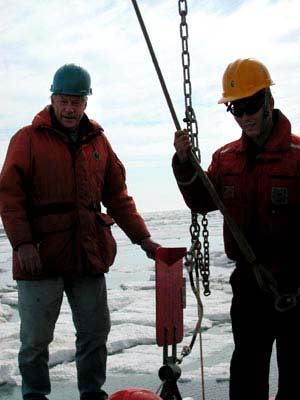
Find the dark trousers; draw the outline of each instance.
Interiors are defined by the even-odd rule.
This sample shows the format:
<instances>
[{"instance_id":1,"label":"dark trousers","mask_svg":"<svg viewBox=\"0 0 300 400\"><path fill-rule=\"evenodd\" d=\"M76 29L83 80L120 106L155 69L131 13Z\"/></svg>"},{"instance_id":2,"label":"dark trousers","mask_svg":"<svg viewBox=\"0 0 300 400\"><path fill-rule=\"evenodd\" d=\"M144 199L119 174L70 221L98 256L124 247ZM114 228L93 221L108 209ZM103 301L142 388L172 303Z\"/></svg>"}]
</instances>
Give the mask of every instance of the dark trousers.
<instances>
[{"instance_id":1,"label":"dark trousers","mask_svg":"<svg viewBox=\"0 0 300 400\"><path fill-rule=\"evenodd\" d=\"M277 359L279 379L276 400L294 400L300 397L300 314L299 298L296 308L283 312L276 311L273 299L261 291L257 284L253 272L240 270L236 268L233 273L230 280L232 286L233 294L231 313L233 336L235 345L230 368L230 400L269 400L269 381L270 361L274 342L276 343Z\"/></svg>"}]
</instances>

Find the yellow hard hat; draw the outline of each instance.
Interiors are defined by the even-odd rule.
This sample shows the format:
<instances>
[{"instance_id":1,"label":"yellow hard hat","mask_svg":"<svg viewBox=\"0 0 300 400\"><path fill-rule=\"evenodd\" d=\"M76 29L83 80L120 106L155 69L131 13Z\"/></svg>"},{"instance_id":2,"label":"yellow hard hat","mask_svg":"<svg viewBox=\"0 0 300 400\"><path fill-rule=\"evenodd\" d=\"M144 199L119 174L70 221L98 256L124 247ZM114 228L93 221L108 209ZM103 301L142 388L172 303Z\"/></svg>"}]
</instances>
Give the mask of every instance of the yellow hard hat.
<instances>
[{"instance_id":1,"label":"yellow hard hat","mask_svg":"<svg viewBox=\"0 0 300 400\"><path fill-rule=\"evenodd\" d=\"M259 61L253 58L249 58L245 59L239 59L229 64L224 73L223 78L223 94L221 98L218 102L220 104L229 102L248 97L253 95L262 89L266 88L274 84L266 67Z\"/></svg>"}]
</instances>

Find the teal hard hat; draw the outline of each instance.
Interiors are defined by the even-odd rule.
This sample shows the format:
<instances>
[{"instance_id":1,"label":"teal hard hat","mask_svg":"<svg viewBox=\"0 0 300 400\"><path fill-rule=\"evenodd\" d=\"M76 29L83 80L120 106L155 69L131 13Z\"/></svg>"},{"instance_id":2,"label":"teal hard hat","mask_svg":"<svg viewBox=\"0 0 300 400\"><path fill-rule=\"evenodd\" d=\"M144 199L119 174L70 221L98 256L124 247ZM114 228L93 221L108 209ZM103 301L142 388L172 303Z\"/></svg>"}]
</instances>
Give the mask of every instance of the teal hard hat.
<instances>
[{"instance_id":1,"label":"teal hard hat","mask_svg":"<svg viewBox=\"0 0 300 400\"><path fill-rule=\"evenodd\" d=\"M50 91L54 94L61 94L79 96L86 96L92 94L91 83L91 79L89 73L83 68L75 64L65 64L56 71L53 78L53 82L51 86Z\"/></svg>"}]
</instances>

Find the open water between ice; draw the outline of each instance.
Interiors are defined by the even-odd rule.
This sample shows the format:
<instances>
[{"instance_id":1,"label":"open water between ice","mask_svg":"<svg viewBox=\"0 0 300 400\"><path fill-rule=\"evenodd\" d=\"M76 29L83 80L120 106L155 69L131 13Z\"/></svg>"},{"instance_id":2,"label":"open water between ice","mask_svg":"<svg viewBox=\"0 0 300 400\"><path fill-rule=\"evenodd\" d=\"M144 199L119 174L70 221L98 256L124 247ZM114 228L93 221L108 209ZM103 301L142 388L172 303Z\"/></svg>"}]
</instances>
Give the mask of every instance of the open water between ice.
<instances>
[{"instance_id":1,"label":"open water between ice","mask_svg":"<svg viewBox=\"0 0 300 400\"><path fill-rule=\"evenodd\" d=\"M118 227L112 227L118 244L118 254L114 265L107 276L108 295L111 314L112 327L108 343L109 356L108 360L107 381L104 389L110 393L125 387L132 386L143 387L157 392L161 382L158 377L158 371L162 364L162 349L155 344L155 311L154 262L146 258L138 246L132 245ZM219 213L214 213L209 216L211 259L211 295L207 297L202 296L204 308L204 317L202 325L206 400L228 400L228 390L229 366L232 348L232 339L229 313L231 296L231 290L228 280L234 265L224 256L222 236L222 218ZM21 381L17 365L17 356L19 345L19 320L17 310L17 293L15 284L11 277L11 248L0 224L0 400L14 400L21 399L20 385ZM54 340L50 347L50 370L52 389L49 400L75 400L79 398L76 385L76 371L74 361L74 329L68 304L65 300L56 327ZM190 243L189 233L190 213L185 210L176 211L145 213L144 217L154 239L165 247L189 247ZM195 400L201 400L201 380L199 354L199 341L197 340L191 353L182 363L182 374L178 382L179 389L183 397L191 397ZM190 343L192 333L197 321L197 305L193 294L187 285L187 307L184 312L185 337L182 343L178 345L178 352L185 345ZM273 357L270 385L271 391L275 393L276 375L275 362Z\"/></svg>"}]
</instances>

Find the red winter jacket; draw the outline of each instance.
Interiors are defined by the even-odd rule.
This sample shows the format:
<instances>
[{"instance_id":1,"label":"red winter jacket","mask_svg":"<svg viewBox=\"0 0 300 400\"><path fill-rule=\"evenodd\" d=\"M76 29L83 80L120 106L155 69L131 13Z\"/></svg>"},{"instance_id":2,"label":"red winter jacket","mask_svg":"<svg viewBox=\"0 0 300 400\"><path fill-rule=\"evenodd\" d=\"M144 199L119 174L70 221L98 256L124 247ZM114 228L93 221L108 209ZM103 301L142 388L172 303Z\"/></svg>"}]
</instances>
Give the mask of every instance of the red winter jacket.
<instances>
[{"instance_id":1,"label":"red winter jacket","mask_svg":"<svg viewBox=\"0 0 300 400\"><path fill-rule=\"evenodd\" d=\"M298 265L299 261L300 201L300 138L292 134L290 123L284 115L278 110L274 110L274 127L270 138L261 151L243 134L240 139L224 146L215 152L207 173L229 213L246 236L259 261L268 265L275 271L285 269L300 270ZM207 193L199 179L193 180L194 171L190 163L180 164L176 156L174 156L173 167L176 178L181 182L191 180L190 184L184 185L178 184L188 206L195 212L205 213L216 209L209 194ZM229 258L243 263L242 255L226 224L224 224L224 236L225 250Z\"/></svg>"},{"instance_id":2,"label":"red winter jacket","mask_svg":"<svg viewBox=\"0 0 300 400\"><path fill-rule=\"evenodd\" d=\"M80 125L81 140L79 146L75 147L67 136L52 124L50 105L36 116L30 126L25 127L15 134L11 140L4 165L0 177L0 212L6 233L14 250L13 259L13 279L41 279L50 276L88 274L107 272L115 257L116 245L110 230L114 220L134 243L138 243L146 237L150 236L142 217L137 212L134 201L127 193L124 167L113 151L100 125L84 116ZM41 275L37 277L20 271L16 249L23 243L35 243L39 251L43 267ZM100 201L106 207L109 215L101 213Z\"/></svg>"}]
</instances>

